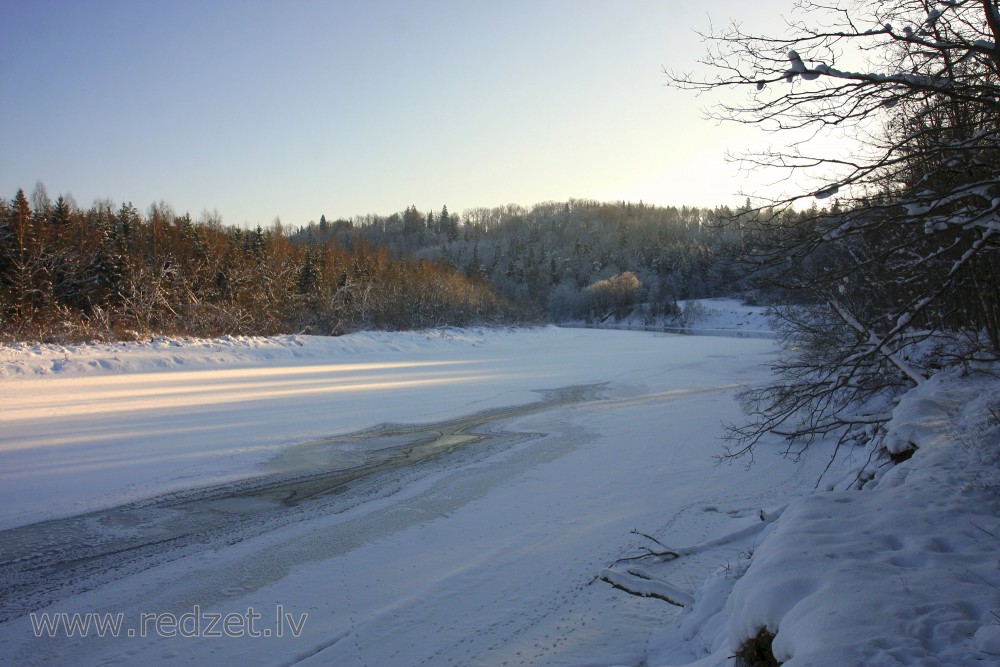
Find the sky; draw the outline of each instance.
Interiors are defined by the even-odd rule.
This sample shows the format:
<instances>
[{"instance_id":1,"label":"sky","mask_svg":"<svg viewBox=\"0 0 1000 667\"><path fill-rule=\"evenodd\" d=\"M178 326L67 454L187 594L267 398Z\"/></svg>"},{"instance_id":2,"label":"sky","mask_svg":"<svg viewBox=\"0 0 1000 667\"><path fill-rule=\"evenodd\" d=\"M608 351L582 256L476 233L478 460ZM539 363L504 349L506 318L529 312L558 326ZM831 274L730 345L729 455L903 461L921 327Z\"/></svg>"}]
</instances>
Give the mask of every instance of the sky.
<instances>
[{"instance_id":1,"label":"sky","mask_svg":"<svg viewBox=\"0 0 1000 667\"><path fill-rule=\"evenodd\" d=\"M387 215L413 205L422 211L558 201L572 198L706 206L741 203L761 176L742 174L724 155L760 139L756 130L704 120L703 109L711 100L669 87L663 69L694 71L704 48L696 32L737 18L753 28L777 30L792 1L682 0L376 0L102 1L0 0L6 28L0 48L0 196L11 198L19 187L29 194L40 180L51 197L69 193L82 208L103 197L144 208L160 200L195 217L214 209L227 224L270 225L277 216L287 226L370 213Z\"/></svg>"}]
</instances>

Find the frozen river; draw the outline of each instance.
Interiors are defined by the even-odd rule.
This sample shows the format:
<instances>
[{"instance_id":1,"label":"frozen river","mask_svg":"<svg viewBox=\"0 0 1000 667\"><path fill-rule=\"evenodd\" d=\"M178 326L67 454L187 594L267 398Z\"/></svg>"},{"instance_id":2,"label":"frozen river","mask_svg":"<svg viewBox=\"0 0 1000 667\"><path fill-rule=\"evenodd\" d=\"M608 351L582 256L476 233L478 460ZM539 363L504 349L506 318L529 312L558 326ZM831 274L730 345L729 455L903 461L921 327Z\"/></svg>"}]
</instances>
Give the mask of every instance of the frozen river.
<instances>
[{"instance_id":1,"label":"frozen river","mask_svg":"<svg viewBox=\"0 0 1000 667\"><path fill-rule=\"evenodd\" d=\"M757 523L759 510L783 504L813 486L824 459L796 465L763 451L756 467L717 465L723 421L738 421L737 386L766 379L774 341L552 328L509 332L488 331L220 342L207 351L194 342L172 341L142 349L72 349L54 373L42 349L0 384L7 405L0 444L0 488L11 498L0 543L4 622L0 624L0 656L10 663L113 664L518 665L637 664L654 632L677 619L676 606L627 595L594 578L608 564L649 544L634 529L677 545L702 543ZM672 584L689 591L754 544L750 537L678 560L666 573ZM72 617L108 613L123 624L113 632L36 637L39 621ZM205 631L213 618L234 621L223 637Z\"/></svg>"}]
</instances>

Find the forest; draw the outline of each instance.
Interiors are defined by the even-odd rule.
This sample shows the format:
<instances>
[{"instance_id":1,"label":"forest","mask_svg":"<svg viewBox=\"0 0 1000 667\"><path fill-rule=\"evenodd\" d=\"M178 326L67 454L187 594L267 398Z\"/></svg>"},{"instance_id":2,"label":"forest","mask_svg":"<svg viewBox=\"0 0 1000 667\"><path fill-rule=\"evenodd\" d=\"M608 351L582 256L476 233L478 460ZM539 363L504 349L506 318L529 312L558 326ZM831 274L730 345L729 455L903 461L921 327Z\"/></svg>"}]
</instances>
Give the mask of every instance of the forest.
<instances>
[{"instance_id":1,"label":"forest","mask_svg":"<svg viewBox=\"0 0 1000 667\"><path fill-rule=\"evenodd\" d=\"M535 317L553 321L592 321L638 313L650 321L677 313L677 300L747 293L751 286L740 281L736 263L745 250L743 243L759 219L777 219L789 224L806 215L787 208L780 216L773 211L753 211L749 204L737 210L722 206L711 209L692 207L663 207L640 203L570 200L566 202L543 202L528 208L515 205L467 210L455 217L444 206L439 213L423 213L414 206L392 216L366 216L329 222L323 217L302 227L292 238L310 244L334 242L346 248L358 240L387 249L394 255L408 255L446 262L473 278L485 279L496 293ZM807 214L817 214L814 206Z\"/></svg>"},{"instance_id":2,"label":"forest","mask_svg":"<svg viewBox=\"0 0 1000 667\"><path fill-rule=\"evenodd\" d=\"M29 198L20 188L10 200L0 200L0 340L60 342L131 339L159 335L215 336L290 333L333 335L364 329L416 329L436 326L491 325L565 320L589 321L638 312L650 319L677 313L677 300L727 294L743 289L732 268L758 215L720 207L713 210L571 200L520 207L477 208L453 215L447 211L421 213L415 206L387 216L371 215L286 227L277 222L267 229L224 225L217 214L203 213L196 221L161 201L140 212L133 204L99 200L87 209L76 206L70 195L59 195L53 203L40 181Z\"/></svg>"},{"instance_id":3,"label":"forest","mask_svg":"<svg viewBox=\"0 0 1000 667\"><path fill-rule=\"evenodd\" d=\"M359 329L414 329L439 325L502 324L516 322L525 316L514 304L496 296L483 279L469 278L443 261L393 255L386 249L355 238L348 247L336 243L308 244L297 242L278 224L266 229L223 226L217 216L207 214L195 222L188 214L178 215L165 203L152 204L144 216L132 205L100 201L87 209L78 209L63 195L50 204L40 185L29 200L20 189L0 210L0 340L58 342L135 339L157 335L211 336L298 333L338 334Z\"/></svg>"}]
</instances>

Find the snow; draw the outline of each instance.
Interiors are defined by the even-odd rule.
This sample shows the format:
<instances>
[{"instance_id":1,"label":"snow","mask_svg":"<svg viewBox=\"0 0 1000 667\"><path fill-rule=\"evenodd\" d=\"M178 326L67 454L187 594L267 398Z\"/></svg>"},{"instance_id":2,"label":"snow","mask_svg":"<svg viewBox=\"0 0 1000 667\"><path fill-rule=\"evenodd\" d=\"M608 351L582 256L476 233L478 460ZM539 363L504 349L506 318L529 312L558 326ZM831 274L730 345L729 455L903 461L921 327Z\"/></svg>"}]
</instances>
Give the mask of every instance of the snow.
<instances>
[{"instance_id":1,"label":"snow","mask_svg":"<svg viewBox=\"0 0 1000 667\"><path fill-rule=\"evenodd\" d=\"M667 582L657 579L641 568L630 567L627 571L627 575L618 570L606 568L599 574L601 579L632 594L636 594L645 597L655 597L682 607L693 604L695 598L691 594Z\"/></svg>"},{"instance_id":2,"label":"snow","mask_svg":"<svg viewBox=\"0 0 1000 667\"><path fill-rule=\"evenodd\" d=\"M781 441L763 441L755 466L716 465L722 421L740 421L736 387L766 381L777 351L774 340L544 327L357 334L336 338L296 336L202 340L164 338L145 343L0 348L0 526L6 529L187 489L333 461L352 462L380 444L374 439L333 438L386 424L434 424L489 410L540 402L550 389L588 385L578 400L556 401L491 422L486 429L498 437L365 482L295 510L296 519L159 558L154 555L96 585L64 591L37 613L122 613L127 627L136 630L141 615L262 613L261 626L270 629L277 618L303 623L301 635L223 638L150 632L144 637L35 637L27 614L0 623L0 660L8 664L595 665L730 665L737 646L764 627L775 633L774 652L787 665L1000 664L1000 504L1000 381L982 371L946 372L927 380L896 407L886 440L894 450L917 447L911 459L882 471L860 491L813 489L834 448L816 442L798 464L780 458ZM702 313L706 327L767 328L762 310L717 300ZM667 597L684 606L627 594L600 580L601 575L640 592ZM858 450L836 465L840 475L868 461ZM667 549L678 557L633 557ZM4 595L0 608L17 607ZM157 530L139 525L119 531Z\"/></svg>"},{"instance_id":3,"label":"snow","mask_svg":"<svg viewBox=\"0 0 1000 667\"><path fill-rule=\"evenodd\" d=\"M681 314L674 317L661 317L651 320L641 314L632 314L621 320L609 318L593 326L604 329L616 329L662 331L692 335L774 338L773 326L766 306L748 305L741 300L730 298L709 298L677 301ZM583 326L582 321L563 325Z\"/></svg>"},{"instance_id":4,"label":"snow","mask_svg":"<svg viewBox=\"0 0 1000 667\"><path fill-rule=\"evenodd\" d=\"M0 396L4 406L0 420L0 528L121 503L177 489L244 477L291 444L365 428L387 421L418 423L445 419L493 407L526 403L539 398L535 390L605 380L617 360L606 350L576 349L556 328L505 332L453 331L391 334L372 332L336 338L293 336L207 340L158 339L148 343L80 346L20 346L2 349L0 360ZM44 503L38 497L40 479L46 483ZM587 365L565 363L573 358L587 358Z\"/></svg>"},{"instance_id":5,"label":"snow","mask_svg":"<svg viewBox=\"0 0 1000 667\"><path fill-rule=\"evenodd\" d=\"M688 328L692 333L719 334L730 332L765 335L774 331L766 306L748 305L737 299L725 298L679 301L682 311L688 314Z\"/></svg>"},{"instance_id":6,"label":"snow","mask_svg":"<svg viewBox=\"0 0 1000 667\"><path fill-rule=\"evenodd\" d=\"M711 610L686 625L689 638L692 624L710 638L703 643L703 664L723 664L743 642L764 628L774 633L773 654L787 666L847 664L896 665L945 665L1000 664L1000 572L998 568L1000 490L1000 411L1000 380L986 372L964 376L958 371L948 371L932 378L904 398L888 426L888 441L914 443L919 448L911 459L889 470L862 491L831 491L807 495L793 502L754 554L746 574L735 583L725 602L716 596ZM661 652L651 664L674 664L669 653L686 637L675 630L660 639Z\"/></svg>"},{"instance_id":7,"label":"snow","mask_svg":"<svg viewBox=\"0 0 1000 667\"><path fill-rule=\"evenodd\" d=\"M812 71L807 69L798 53L793 50L788 52L788 57L791 64L791 69L786 74L786 78L790 83L796 75L800 76L805 80L816 80L821 74L817 71Z\"/></svg>"},{"instance_id":8,"label":"snow","mask_svg":"<svg viewBox=\"0 0 1000 667\"><path fill-rule=\"evenodd\" d=\"M833 184L814 193L814 197L820 200L827 199L835 195L839 192L840 188L840 184Z\"/></svg>"}]
</instances>

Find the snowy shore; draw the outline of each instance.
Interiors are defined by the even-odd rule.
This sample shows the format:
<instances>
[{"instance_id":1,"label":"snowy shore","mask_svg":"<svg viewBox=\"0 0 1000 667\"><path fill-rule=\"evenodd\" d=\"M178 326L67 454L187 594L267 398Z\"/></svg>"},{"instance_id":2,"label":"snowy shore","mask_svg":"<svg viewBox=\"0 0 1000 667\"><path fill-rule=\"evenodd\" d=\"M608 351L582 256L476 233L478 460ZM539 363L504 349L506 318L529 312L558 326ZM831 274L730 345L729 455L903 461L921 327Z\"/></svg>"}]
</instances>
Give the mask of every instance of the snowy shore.
<instances>
[{"instance_id":1,"label":"snowy shore","mask_svg":"<svg viewBox=\"0 0 1000 667\"><path fill-rule=\"evenodd\" d=\"M153 563L148 570L56 604L49 611L209 608L262 608L277 601L310 615L304 638L251 642L156 637L141 641L33 636L27 615L0 624L0 657L16 661L33 655L55 664L186 664L210 658L254 664L501 664L573 664L728 665L741 644L764 629L774 634L773 654L788 665L1000 664L1000 459L999 381L983 372L941 374L905 398L889 428L919 447L912 459L883 471L861 491L811 489L833 449L820 442L801 465L766 455L751 470L714 464L721 421L740 419L733 393L739 384L765 380L775 342L613 331L547 329L447 330L412 333L364 333L336 338L296 336L207 340L159 339L146 343L0 347L0 527L11 528L182 489L260 474L279 454L310 440L385 423L432 423L494 408L537 402L540 390L585 384L602 386L603 399L511 420L504 428L532 436L480 460L450 463L369 504L172 563ZM692 596L683 610L656 599L630 597L594 579L610 563L650 545L634 528L686 554L672 561L642 563L643 571ZM334 548L321 538L344 529L357 546ZM861 462L862 452L852 452L836 466L842 475Z\"/></svg>"},{"instance_id":2,"label":"snowy shore","mask_svg":"<svg viewBox=\"0 0 1000 667\"><path fill-rule=\"evenodd\" d=\"M726 665L736 649L764 629L774 635L773 655L786 665L1000 665L1000 467L1000 380L989 374L952 372L937 376L907 395L896 409L888 430L919 446L912 458L898 465L887 464L878 478L860 490L827 490L806 495L792 502L755 548L745 574L737 580L720 573L710 580L679 629L668 631L655 640L650 665ZM676 654L695 643L703 651L698 660L676 660Z\"/></svg>"}]
</instances>

